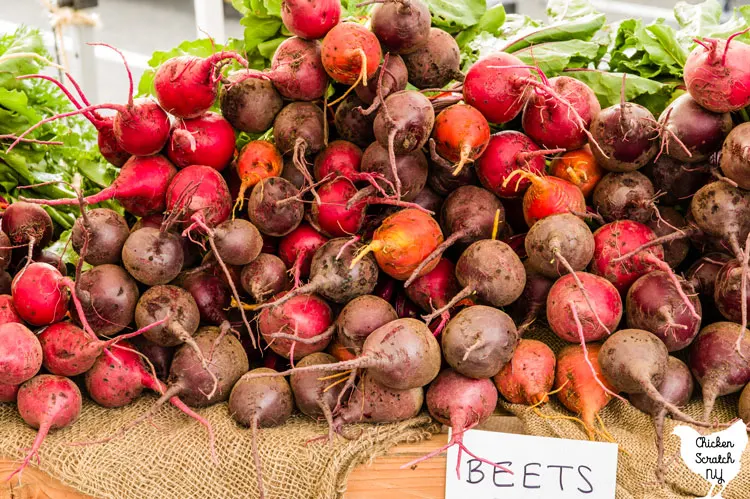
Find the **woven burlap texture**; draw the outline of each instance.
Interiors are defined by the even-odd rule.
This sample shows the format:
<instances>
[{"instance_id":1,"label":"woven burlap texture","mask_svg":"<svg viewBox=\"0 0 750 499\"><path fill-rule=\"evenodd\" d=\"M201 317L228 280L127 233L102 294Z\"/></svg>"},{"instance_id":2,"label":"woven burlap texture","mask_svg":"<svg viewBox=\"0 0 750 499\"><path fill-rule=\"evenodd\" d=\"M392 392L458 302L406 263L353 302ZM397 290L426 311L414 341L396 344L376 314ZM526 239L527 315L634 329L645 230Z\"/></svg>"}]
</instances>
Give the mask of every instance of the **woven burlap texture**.
<instances>
[{"instance_id":1,"label":"woven burlap texture","mask_svg":"<svg viewBox=\"0 0 750 499\"><path fill-rule=\"evenodd\" d=\"M88 442L111 435L119 428L147 410L155 398L143 397L131 405L121 409L104 409L86 400L80 419L72 427L49 434L40 453L42 470L81 492L103 499L191 499L196 498L251 499L259 496L252 454L250 430L237 425L229 416L225 403L199 411L215 428L220 464L211 463L205 430L201 426L172 407L163 407L152 420L135 427L123 437L104 444L85 446L69 446L70 442ZM327 427L297 414L281 427L259 430L259 442L267 499L328 499L340 497L344 492L347 478L356 465L366 462L402 442L414 442L427 438L438 429L427 416L389 425L356 425L351 432L363 431L357 440L338 439L331 445L326 440L305 444L310 440L327 434ZM30 447L35 434L19 417L13 404L0 404L0 455L12 459L21 458L21 449Z\"/></svg>"},{"instance_id":2,"label":"woven burlap texture","mask_svg":"<svg viewBox=\"0 0 750 499\"><path fill-rule=\"evenodd\" d=\"M619 445L617 484L617 499L693 499L706 496L710 487L707 481L690 471L678 455L669 465L664 487L654 484L654 472L657 456L654 431L651 418L630 405L615 399L609 403L601 413L604 423ZM527 433L540 436L583 440L587 438L581 426L573 421L541 418L524 406L501 402L501 406L518 416L522 421ZM750 499L750 445L742 456L742 471L729 485L723 495L724 499ZM711 417L723 422L732 421L738 417L738 396L728 396L718 399ZM680 438L670 434L677 423L667 418L664 429L666 460L680 451ZM525 337L542 340L557 351L564 344L541 325L536 325ZM700 398L700 387L696 382L696 392L693 399L683 411L698 419L702 418L703 406ZM570 416L569 412L553 397L552 401L542 408L542 413L548 416ZM716 430L698 430L706 434Z\"/></svg>"}]
</instances>

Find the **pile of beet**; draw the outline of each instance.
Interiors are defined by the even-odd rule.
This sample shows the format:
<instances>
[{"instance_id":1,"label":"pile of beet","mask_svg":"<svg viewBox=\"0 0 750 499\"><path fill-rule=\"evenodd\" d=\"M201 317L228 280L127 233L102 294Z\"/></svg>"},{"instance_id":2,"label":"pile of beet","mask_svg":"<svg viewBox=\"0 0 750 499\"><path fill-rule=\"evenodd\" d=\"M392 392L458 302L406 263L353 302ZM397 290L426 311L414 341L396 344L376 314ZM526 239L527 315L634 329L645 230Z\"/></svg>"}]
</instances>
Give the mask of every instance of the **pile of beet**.
<instances>
[{"instance_id":1,"label":"pile of beet","mask_svg":"<svg viewBox=\"0 0 750 499\"><path fill-rule=\"evenodd\" d=\"M295 410L328 423L330 439L351 436L347 424L394 422L414 417L423 409L454 430L450 442L464 452L463 433L489 419L499 397L536 408L555 394L594 439L609 439L597 415L616 396L653 415L659 429L666 415L708 428L715 398L742 390L750 380L750 334L746 334L750 287L750 124L737 125L734 112L750 104L748 73L742 63L750 47L737 40L709 40L696 46L685 67L687 92L657 118L645 107L627 101L602 109L590 87L569 77L548 79L510 54L496 53L460 72L457 41L431 24L424 0L375 2L370 28L341 19L341 4L332 2L283 2L284 23L295 36L279 45L270 70L257 73L238 53L220 52L205 59L185 55L166 61L155 73L153 100L128 98L127 104L93 104L50 77L39 76L64 89L75 107L100 131L100 152L121 170L113 185L87 198L16 201L3 211L0 238L0 401L16 403L21 417L40 433L18 472L33 460L47 433L76 423L83 395L72 378L82 375L87 394L95 403L112 408L129 404L147 389L159 395L153 409L109 438L127 438L127 431L167 402L206 428L208 454L214 459L212 426L199 414L202 407L228 401L230 416L253 432L283 423ZM81 212L70 239L80 264L67 266L47 249L55 228L41 205L79 205ZM569 344L556 353L542 342L522 337L535 320ZM706 413L699 422L679 410L692 393L694 378L702 389ZM260 134L273 127L273 139L249 141L236 151L237 133ZM126 215L94 205L110 198L119 202ZM696 169L714 173L689 183L681 178ZM453 98L453 105L434 107L437 94ZM669 354L688 351L687 367ZM323 98L331 83L342 99Z\"/></svg>"}]
</instances>

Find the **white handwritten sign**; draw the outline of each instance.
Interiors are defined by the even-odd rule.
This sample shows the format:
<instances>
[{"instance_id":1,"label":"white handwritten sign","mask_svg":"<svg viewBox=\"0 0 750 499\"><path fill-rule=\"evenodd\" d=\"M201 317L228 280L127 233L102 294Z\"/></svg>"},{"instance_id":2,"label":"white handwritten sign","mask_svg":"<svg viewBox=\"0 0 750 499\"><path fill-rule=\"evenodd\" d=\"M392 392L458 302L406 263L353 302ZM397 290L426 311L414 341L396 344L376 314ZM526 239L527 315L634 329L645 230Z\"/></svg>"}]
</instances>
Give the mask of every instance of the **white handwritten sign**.
<instances>
[{"instance_id":1,"label":"white handwritten sign","mask_svg":"<svg viewBox=\"0 0 750 499\"><path fill-rule=\"evenodd\" d=\"M513 474L476 459L464 452L461 457L459 479L456 472L457 446L450 447L447 457L446 499L615 499L618 448L615 444L540 437L474 430L465 432L463 439L465 447L478 456L503 466Z\"/></svg>"}]
</instances>

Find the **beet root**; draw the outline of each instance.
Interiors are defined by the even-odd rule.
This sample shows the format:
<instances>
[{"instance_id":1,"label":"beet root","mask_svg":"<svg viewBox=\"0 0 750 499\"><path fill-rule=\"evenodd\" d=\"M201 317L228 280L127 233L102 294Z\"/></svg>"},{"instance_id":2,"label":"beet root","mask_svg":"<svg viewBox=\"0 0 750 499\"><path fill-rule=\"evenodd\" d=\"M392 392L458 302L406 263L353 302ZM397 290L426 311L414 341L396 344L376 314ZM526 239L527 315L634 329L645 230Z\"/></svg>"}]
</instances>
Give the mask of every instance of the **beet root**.
<instances>
[{"instance_id":1,"label":"beet root","mask_svg":"<svg viewBox=\"0 0 750 499\"><path fill-rule=\"evenodd\" d=\"M555 378L556 360L554 352L544 343L536 340L526 339L521 339L511 359L493 379L501 395L510 402L516 404L533 405L547 403Z\"/></svg>"}]
</instances>

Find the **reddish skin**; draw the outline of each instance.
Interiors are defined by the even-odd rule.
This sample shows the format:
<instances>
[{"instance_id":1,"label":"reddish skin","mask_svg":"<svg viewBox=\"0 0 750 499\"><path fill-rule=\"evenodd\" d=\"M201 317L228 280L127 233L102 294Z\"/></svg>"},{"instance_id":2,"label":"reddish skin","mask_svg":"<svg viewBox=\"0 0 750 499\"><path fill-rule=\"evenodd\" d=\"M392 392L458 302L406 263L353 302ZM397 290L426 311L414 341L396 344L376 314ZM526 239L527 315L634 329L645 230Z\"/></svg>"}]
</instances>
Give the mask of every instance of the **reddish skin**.
<instances>
[{"instance_id":1,"label":"reddish skin","mask_svg":"<svg viewBox=\"0 0 750 499\"><path fill-rule=\"evenodd\" d=\"M8 237L12 246L26 245L33 242L36 254L51 241L53 230L52 220L42 207L23 201L10 204L3 212L2 221L2 230ZM7 269L9 260L4 264Z\"/></svg>"},{"instance_id":2,"label":"reddish skin","mask_svg":"<svg viewBox=\"0 0 750 499\"><path fill-rule=\"evenodd\" d=\"M147 156L155 154L161 151L168 139L171 127L168 115L157 103L149 99L136 99L132 104L121 110L115 115L113 123L113 130L118 143L123 150L135 156Z\"/></svg>"},{"instance_id":3,"label":"reddish skin","mask_svg":"<svg viewBox=\"0 0 750 499\"><path fill-rule=\"evenodd\" d=\"M554 352L543 342L529 339L521 339L516 348L512 358L493 379L496 386L502 396L511 403L529 405L539 404L548 402L548 394L551 390L555 380L556 360Z\"/></svg>"},{"instance_id":4,"label":"reddish skin","mask_svg":"<svg viewBox=\"0 0 750 499\"><path fill-rule=\"evenodd\" d=\"M326 35L322 42L321 55L324 68L331 78L341 84L352 85L358 82L363 75L367 81L374 75L379 66L382 55L380 44L376 36L362 25L351 22L344 22L333 27ZM363 72L363 64L367 66Z\"/></svg>"},{"instance_id":5,"label":"reddish skin","mask_svg":"<svg viewBox=\"0 0 750 499\"><path fill-rule=\"evenodd\" d=\"M353 143L342 140L338 140L329 143L327 147L316 156L314 167L314 177L318 182L331 175L330 181L340 176L355 182L361 180L360 169L362 161L362 150Z\"/></svg>"},{"instance_id":6,"label":"reddish skin","mask_svg":"<svg viewBox=\"0 0 750 499\"><path fill-rule=\"evenodd\" d=\"M171 232L163 232L158 229L150 227L144 227L131 233L124 245L122 251L123 265L130 275L140 282L149 286L168 283L178 275L184 266L185 250L182 238Z\"/></svg>"},{"instance_id":7,"label":"reddish skin","mask_svg":"<svg viewBox=\"0 0 750 499\"><path fill-rule=\"evenodd\" d=\"M10 266L12 258L12 252L10 239L5 232L0 231L0 271L5 271Z\"/></svg>"},{"instance_id":8,"label":"reddish skin","mask_svg":"<svg viewBox=\"0 0 750 499\"><path fill-rule=\"evenodd\" d=\"M367 422L374 423L389 423L407 420L417 416L421 411L424 401L424 391L422 386L404 390L393 389L382 385L367 372L361 378L348 403L334 421L334 428L340 428L343 424Z\"/></svg>"},{"instance_id":9,"label":"reddish skin","mask_svg":"<svg viewBox=\"0 0 750 499\"><path fill-rule=\"evenodd\" d=\"M684 69L684 77L688 92L701 106L711 111L719 113L738 111L750 104L750 70L747 66L746 62L750 56L750 46L730 37L730 41L706 38L688 56Z\"/></svg>"},{"instance_id":10,"label":"reddish skin","mask_svg":"<svg viewBox=\"0 0 750 499\"><path fill-rule=\"evenodd\" d=\"M334 125L336 130L341 138L349 141L361 147L366 147L375 140L373 128L373 124L376 116L372 114L366 116L362 114L361 109L366 104L356 95L350 93L337 107L334 117Z\"/></svg>"},{"instance_id":11,"label":"reddish skin","mask_svg":"<svg viewBox=\"0 0 750 499\"><path fill-rule=\"evenodd\" d=\"M371 22L372 30L380 41L385 50L393 54L405 54L413 52L424 46L428 42L431 24L431 15L427 4L421 0L411 0L407 2L389 1L376 5L371 12Z\"/></svg>"},{"instance_id":12,"label":"reddish skin","mask_svg":"<svg viewBox=\"0 0 750 499\"><path fill-rule=\"evenodd\" d=\"M546 312L546 304L549 291L554 283L554 281L531 269L527 260L524 264L526 271L526 283L523 291L518 300L512 305L511 314L518 326L519 335L523 335L526 329L537 320L538 317L544 317Z\"/></svg>"},{"instance_id":13,"label":"reddish skin","mask_svg":"<svg viewBox=\"0 0 750 499\"><path fill-rule=\"evenodd\" d=\"M330 306L322 299L315 295L300 295L292 298L280 306L265 309L260 313L258 321L258 330L274 352L290 360L292 353L297 360L315 352L323 351L330 341L332 335L328 335L313 343L294 342L287 339L275 339L271 336L275 333L281 333L298 336L303 339L307 339L320 335L328 330L333 323L334 318Z\"/></svg>"},{"instance_id":14,"label":"reddish skin","mask_svg":"<svg viewBox=\"0 0 750 499\"><path fill-rule=\"evenodd\" d=\"M237 173L242 183L238 195L234 197L243 200L247 189L254 187L257 183L266 178L280 175L283 167L283 159L281 154L275 146L268 141L260 140L249 142L243 147L236 162L236 167Z\"/></svg>"},{"instance_id":15,"label":"reddish skin","mask_svg":"<svg viewBox=\"0 0 750 499\"><path fill-rule=\"evenodd\" d=\"M381 225L375 232L369 247L374 253L379 266L385 273L398 280L406 280L417 267L437 246L443 242L443 236L439 224L429 215L415 209L403 209L385 219ZM438 260L434 260L420 273L423 275L432 270L437 264Z\"/></svg>"},{"instance_id":16,"label":"reddish skin","mask_svg":"<svg viewBox=\"0 0 750 499\"><path fill-rule=\"evenodd\" d=\"M595 246L594 255L590 268L592 273L603 277L612 283L622 294L641 276L655 269L654 265L649 262L649 258L663 259L664 255L663 247L659 245L645 249L627 260L619 263L612 263L612 260L637 248L655 238L653 231L645 225L633 221L623 220L604 225L594 233Z\"/></svg>"},{"instance_id":17,"label":"reddish skin","mask_svg":"<svg viewBox=\"0 0 750 499\"><path fill-rule=\"evenodd\" d=\"M518 84L531 76L531 71L525 68L524 62L512 55L503 52L499 52L483 58L476 62L468 71L465 78L463 88L464 99L466 103L478 109L490 123L503 124L509 122L520 113L525 103L523 96L526 87ZM491 69L490 66L506 66L501 69Z\"/></svg>"},{"instance_id":18,"label":"reddish skin","mask_svg":"<svg viewBox=\"0 0 750 499\"><path fill-rule=\"evenodd\" d=\"M236 60L246 67L248 62L234 52L222 51L205 58L187 55L171 58L160 65L154 76L154 92L161 106L171 114L179 118L194 118L209 110L216 100L218 92L218 82L216 65L221 62L230 59Z\"/></svg>"},{"instance_id":19,"label":"reddish skin","mask_svg":"<svg viewBox=\"0 0 750 499\"><path fill-rule=\"evenodd\" d=\"M645 107L629 102L625 102L604 109L596 115L590 127L590 132L600 147L592 147L592 151L601 167L609 171L618 172L625 172L637 170L651 161L657 154L659 149L658 132L653 122L655 117ZM623 131L627 130L627 136Z\"/></svg>"},{"instance_id":20,"label":"reddish skin","mask_svg":"<svg viewBox=\"0 0 750 499\"><path fill-rule=\"evenodd\" d=\"M329 240L310 226L309 224L303 223L290 233L282 238L279 243L278 254L288 269L296 269L295 276L299 278L306 278L310 272L310 267L314 253L324 244Z\"/></svg>"},{"instance_id":21,"label":"reddish skin","mask_svg":"<svg viewBox=\"0 0 750 499\"><path fill-rule=\"evenodd\" d=\"M8 295L0 295L0 325L11 323L23 323L23 321L16 310L14 305L12 296Z\"/></svg>"},{"instance_id":22,"label":"reddish skin","mask_svg":"<svg viewBox=\"0 0 750 499\"><path fill-rule=\"evenodd\" d=\"M708 184L699 189L692 198L689 212L698 228L704 233L718 240L722 244L731 249L734 256L739 258L742 252L740 245L744 243L750 229L750 192L743 189L737 188L724 181L716 181Z\"/></svg>"},{"instance_id":23,"label":"reddish skin","mask_svg":"<svg viewBox=\"0 0 750 499\"><path fill-rule=\"evenodd\" d=\"M490 130L488 122L478 110L466 104L456 104L445 109L437 115L431 138L435 140L437 152L446 159L455 163L459 163L458 167L462 167L466 162L472 162L481 156L487 147L490 139Z\"/></svg>"},{"instance_id":24,"label":"reddish skin","mask_svg":"<svg viewBox=\"0 0 750 499\"><path fill-rule=\"evenodd\" d=\"M659 118L659 122L665 127L666 135L662 137L665 142L665 152L671 157L681 162L696 163L708 160L710 155L719 149L728 133L733 129L732 116L728 113L714 113L700 106L689 94L685 93L673 101L668 108L663 111ZM680 145L672 134L676 136L688 150L690 154Z\"/></svg>"},{"instance_id":25,"label":"reddish skin","mask_svg":"<svg viewBox=\"0 0 750 499\"><path fill-rule=\"evenodd\" d=\"M547 320L552 331L563 340L574 343L580 342L579 331L570 307L574 307L582 326L585 342L597 341L603 338L616 329L622 317L623 311L623 303L617 290L610 282L603 278L595 275L583 272L575 273L582 283L597 314L609 331L605 330L597 320L571 274L566 275L557 280L550 290L547 299Z\"/></svg>"},{"instance_id":26,"label":"reddish skin","mask_svg":"<svg viewBox=\"0 0 750 499\"><path fill-rule=\"evenodd\" d=\"M548 216L559 214L566 214L571 212L580 213L586 213L586 203L583 194L579 188L571 183L553 176L532 176L532 186L526 191L523 200L523 212L526 223L530 227L537 221Z\"/></svg>"},{"instance_id":27,"label":"reddish skin","mask_svg":"<svg viewBox=\"0 0 750 499\"><path fill-rule=\"evenodd\" d=\"M0 326L0 384L18 385L34 377L42 366L43 354L42 348L38 339L27 327L19 323L7 323Z\"/></svg>"},{"instance_id":28,"label":"reddish skin","mask_svg":"<svg viewBox=\"0 0 750 499\"><path fill-rule=\"evenodd\" d=\"M43 365L48 372L55 375L72 377L82 374L91 368L109 342L94 339L77 326L70 322L60 322L44 328L37 338L41 346L43 354ZM107 362L110 362L109 357L105 355Z\"/></svg>"},{"instance_id":29,"label":"reddish skin","mask_svg":"<svg viewBox=\"0 0 750 499\"><path fill-rule=\"evenodd\" d=\"M114 117L111 116L102 117L95 125L98 131L97 142L98 147L101 154L108 162L117 167L122 167L132 155L124 150L118 143L114 133Z\"/></svg>"},{"instance_id":30,"label":"reddish skin","mask_svg":"<svg viewBox=\"0 0 750 499\"><path fill-rule=\"evenodd\" d=\"M69 292L65 287L72 285L72 281L68 282L63 277L55 268L48 264L35 262L31 264L16 276L12 284L12 296L19 316L27 323L36 326L43 326L58 322L67 314L70 297Z\"/></svg>"},{"instance_id":31,"label":"reddish skin","mask_svg":"<svg viewBox=\"0 0 750 499\"><path fill-rule=\"evenodd\" d=\"M631 220L642 223L648 223L655 211L654 201L655 193L653 185L648 177L637 171L631 172L610 172L603 177L595 189L592 200L593 208L608 222L625 219Z\"/></svg>"},{"instance_id":32,"label":"reddish skin","mask_svg":"<svg viewBox=\"0 0 750 499\"><path fill-rule=\"evenodd\" d=\"M570 110L567 106L560 104L558 100L542 92L531 92L529 99L524 109L522 121L524 131L537 143L548 149L561 148L573 150L583 147L588 141L588 137L577 121L572 118ZM569 77L561 76L549 79L549 87L563 98L568 101L581 117L586 128L590 127L593 118L601 111L601 107L594 92L585 83Z\"/></svg>"},{"instance_id":33,"label":"reddish skin","mask_svg":"<svg viewBox=\"0 0 750 499\"><path fill-rule=\"evenodd\" d=\"M393 138L393 151L398 155L408 154L422 148L427 143L435 121L434 109L429 99L419 92L408 90L392 93L387 97L383 105L388 111L388 117L384 110L379 111L373 124L374 135L382 147L390 149L389 144L391 135Z\"/></svg>"},{"instance_id":34,"label":"reddish skin","mask_svg":"<svg viewBox=\"0 0 750 499\"><path fill-rule=\"evenodd\" d=\"M221 114L235 129L251 134L261 134L272 127L273 121L283 105L282 97L276 89L271 81L262 76L268 76L249 70L242 70L229 74L224 81L220 98Z\"/></svg>"},{"instance_id":35,"label":"reddish skin","mask_svg":"<svg viewBox=\"0 0 750 499\"><path fill-rule=\"evenodd\" d=\"M567 181L577 186L588 199L599 181L602 177L604 172L598 165L595 158L588 145L580 149L568 152L554 159L551 164L550 170L550 174L554 176Z\"/></svg>"},{"instance_id":36,"label":"reddish skin","mask_svg":"<svg viewBox=\"0 0 750 499\"><path fill-rule=\"evenodd\" d=\"M532 183L528 179L518 177L503 188L503 184L513 171L520 169L536 174L540 174L545 171L545 162L543 156L532 156L525 158L519 155L525 153L539 151L540 149L530 138L521 132L513 131L502 131L492 136L485 151L476 163L476 170L480 181L484 187L502 198L520 197Z\"/></svg>"},{"instance_id":37,"label":"reddish skin","mask_svg":"<svg viewBox=\"0 0 750 499\"><path fill-rule=\"evenodd\" d=\"M314 202L310 212L312 219L325 235L332 237L348 237L359 232L364 223L366 205L361 203L356 204L350 209L346 210L346 204L358 191L351 181L344 178L338 178L321 185L316 189L322 203Z\"/></svg>"},{"instance_id":38,"label":"reddish skin","mask_svg":"<svg viewBox=\"0 0 750 499\"><path fill-rule=\"evenodd\" d=\"M600 410L604 408L612 398L596 381L591 369L585 359L582 347L578 345L568 345L558 352L557 359L557 370L555 378L555 390L562 388L557 395L560 402L571 411L579 415L584 423L590 440L595 440L595 419ZM599 380L610 390L614 392L614 388L603 375L597 358L602 345L596 344L587 345L588 357L593 366Z\"/></svg>"},{"instance_id":39,"label":"reddish skin","mask_svg":"<svg viewBox=\"0 0 750 499\"><path fill-rule=\"evenodd\" d=\"M721 169L724 175L738 184L741 189L750 189L750 125L743 123L732 129L723 144L720 163Z\"/></svg>"},{"instance_id":40,"label":"reddish skin","mask_svg":"<svg viewBox=\"0 0 750 499\"><path fill-rule=\"evenodd\" d=\"M80 391L74 382L67 378L50 375L40 375L23 384L18 391L17 400L17 405L19 413L24 422L38 431L31 449L20 465L6 480L10 481L13 476L22 472L35 456L38 457L38 452L46 436L50 430L65 428L73 424L79 417L82 405L82 397Z\"/></svg>"},{"instance_id":41,"label":"reddish skin","mask_svg":"<svg viewBox=\"0 0 750 499\"><path fill-rule=\"evenodd\" d=\"M662 220L657 219L655 212L652 216L646 223L654 232L657 237L665 236L673 233L679 230L689 229L688 223L682 215L674 208L667 206L659 206L658 211ZM676 268L687 258L691 245L689 239L678 239L663 244L665 255L664 259L672 268Z\"/></svg>"},{"instance_id":42,"label":"reddish skin","mask_svg":"<svg viewBox=\"0 0 750 499\"><path fill-rule=\"evenodd\" d=\"M183 120L172 132L167 149L168 158L180 169L191 165L206 165L221 171L230 163L233 158L235 150L235 139L234 130L228 121L217 113L209 112L196 118Z\"/></svg>"},{"instance_id":43,"label":"reddish skin","mask_svg":"<svg viewBox=\"0 0 750 499\"><path fill-rule=\"evenodd\" d=\"M741 309L742 299L742 265L737 259L732 259L723 265L716 276L713 296L715 305L721 314L729 321L740 323L742 319ZM750 284L746 284L746 299L749 307L750 305Z\"/></svg>"},{"instance_id":44,"label":"reddish skin","mask_svg":"<svg viewBox=\"0 0 750 499\"><path fill-rule=\"evenodd\" d=\"M16 403L17 395L20 385L12 385L0 384L0 403Z\"/></svg>"},{"instance_id":45,"label":"reddish skin","mask_svg":"<svg viewBox=\"0 0 750 499\"><path fill-rule=\"evenodd\" d=\"M455 265L449 260L445 258L441 258L431 271L426 273L419 277L409 286L405 290L407 297L421 308L424 312L430 312L434 309L441 308L447 304L450 299L460 291L460 287L455 276Z\"/></svg>"},{"instance_id":46,"label":"reddish skin","mask_svg":"<svg viewBox=\"0 0 750 499\"><path fill-rule=\"evenodd\" d=\"M698 164L691 166L664 154L653 162L647 165L639 171L649 177L657 191L665 193L660 199L660 203L666 205L675 205L689 199L702 187L713 178L706 164Z\"/></svg>"},{"instance_id":47,"label":"reddish skin","mask_svg":"<svg viewBox=\"0 0 750 499\"><path fill-rule=\"evenodd\" d=\"M323 38L332 28L338 24L341 16L341 4L339 0L283 0L281 6L281 17L284 24L290 32L299 37L312 40Z\"/></svg>"},{"instance_id":48,"label":"reddish skin","mask_svg":"<svg viewBox=\"0 0 750 499\"><path fill-rule=\"evenodd\" d=\"M230 290L226 283L219 277L205 272L199 272L186 275L181 279L179 279L179 285L190 293L195 301L200 313L201 322L211 324L218 325L227 320L227 315L226 310L230 307L231 294Z\"/></svg>"},{"instance_id":49,"label":"reddish skin","mask_svg":"<svg viewBox=\"0 0 750 499\"><path fill-rule=\"evenodd\" d=\"M663 271L653 271L639 278L629 289L626 298L627 321L628 327L650 331L662 340L670 352L678 351L690 345L700 330L701 321L697 319L688 311L670 279ZM691 296L695 292L690 285L682 281L683 289L688 296L699 315L701 314L701 304L698 296Z\"/></svg>"},{"instance_id":50,"label":"reddish skin","mask_svg":"<svg viewBox=\"0 0 750 499\"><path fill-rule=\"evenodd\" d=\"M184 209L184 215L179 219L188 221L185 225L189 225L190 219L197 216L202 218L203 222L210 227L214 227L228 219L232 208L231 197L226 181L215 169L208 166L194 165L183 169L177 173L168 187L166 199L168 212ZM186 194L187 198L181 199Z\"/></svg>"},{"instance_id":51,"label":"reddish skin","mask_svg":"<svg viewBox=\"0 0 750 499\"><path fill-rule=\"evenodd\" d=\"M317 41L309 41L296 37L292 37L281 43L277 49L272 59L270 76L274 86L283 97L296 101L312 101L322 98L330 81L321 61L321 44Z\"/></svg>"}]
</instances>

